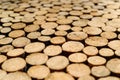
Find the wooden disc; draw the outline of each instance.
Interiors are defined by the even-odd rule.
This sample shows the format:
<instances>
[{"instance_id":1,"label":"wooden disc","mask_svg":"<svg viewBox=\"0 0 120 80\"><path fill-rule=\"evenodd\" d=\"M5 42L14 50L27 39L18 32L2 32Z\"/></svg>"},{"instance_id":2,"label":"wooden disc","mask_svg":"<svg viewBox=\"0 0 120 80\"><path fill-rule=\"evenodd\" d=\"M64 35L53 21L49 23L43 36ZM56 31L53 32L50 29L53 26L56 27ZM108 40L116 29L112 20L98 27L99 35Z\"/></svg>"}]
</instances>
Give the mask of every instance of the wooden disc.
<instances>
[{"instance_id":1,"label":"wooden disc","mask_svg":"<svg viewBox=\"0 0 120 80\"><path fill-rule=\"evenodd\" d=\"M0 70L0 79L2 80L4 76L5 77L7 74L7 72L1 69Z\"/></svg>"},{"instance_id":2,"label":"wooden disc","mask_svg":"<svg viewBox=\"0 0 120 80\"><path fill-rule=\"evenodd\" d=\"M25 46L25 48L24 48L27 53L39 52L43 50L45 48L45 44L40 42L32 42L34 43L30 43Z\"/></svg>"},{"instance_id":3,"label":"wooden disc","mask_svg":"<svg viewBox=\"0 0 120 80\"><path fill-rule=\"evenodd\" d=\"M92 56L88 58L88 63L89 63L93 65L101 65L106 63L106 59L102 57L98 56Z\"/></svg>"},{"instance_id":4,"label":"wooden disc","mask_svg":"<svg viewBox=\"0 0 120 80\"><path fill-rule=\"evenodd\" d=\"M23 17L21 20L22 22L27 23L32 23L35 19L32 17Z\"/></svg>"},{"instance_id":5,"label":"wooden disc","mask_svg":"<svg viewBox=\"0 0 120 80\"><path fill-rule=\"evenodd\" d=\"M46 54L42 53L35 53L28 55L26 58L26 62L31 65L38 65L45 64L48 59L48 56Z\"/></svg>"},{"instance_id":6,"label":"wooden disc","mask_svg":"<svg viewBox=\"0 0 120 80\"><path fill-rule=\"evenodd\" d=\"M116 50L115 53L116 56L120 56L120 50Z\"/></svg>"},{"instance_id":7,"label":"wooden disc","mask_svg":"<svg viewBox=\"0 0 120 80\"><path fill-rule=\"evenodd\" d=\"M47 22L43 24L42 23L41 28L46 29L52 29L57 27L59 25L57 23L53 22Z\"/></svg>"},{"instance_id":8,"label":"wooden disc","mask_svg":"<svg viewBox=\"0 0 120 80\"><path fill-rule=\"evenodd\" d=\"M108 32L103 32L100 34L102 38L103 37L109 39L113 39L117 37L117 34L111 31L112 32L108 31L110 32L106 31Z\"/></svg>"},{"instance_id":9,"label":"wooden disc","mask_svg":"<svg viewBox=\"0 0 120 80\"><path fill-rule=\"evenodd\" d=\"M66 36L67 34L67 32L65 31L56 31L55 34L57 36Z\"/></svg>"},{"instance_id":10,"label":"wooden disc","mask_svg":"<svg viewBox=\"0 0 120 80\"><path fill-rule=\"evenodd\" d=\"M60 79L65 80L75 80L71 75L64 72L55 72L51 73L47 78L46 76L45 80L62 80Z\"/></svg>"},{"instance_id":11,"label":"wooden disc","mask_svg":"<svg viewBox=\"0 0 120 80\"><path fill-rule=\"evenodd\" d=\"M0 47L0 51L1 53L5 53L15 48L11 45L5 45Z\"/></svg>"},{"instance_id":12,"label":"wooden disc","mask_svg":"<svg viewBox=\"0 0 120 80\"><path fill-rule=\"evenodd\" d=\"M99 53L100 55L105 57L109 57L114 55L114 51L112 49L108 48L101 48L99 51Z\"/></svg>"},{"instance_id":13,"label":"wooden disc","mask_svg":"<svg viewBox=\"0 0 120 80\"><path fill-rule=\"evenodd\" d=\"M9 37L14 38L20 37L25 35L25 32L22 30L15 30L11 31L8 35Z\"/></svg>"},{"instance_id":14,"label":"wooden disc","mask_svg":"<svg viewBox=\"0 0 120 80\"><path fill-rule=\"evenodd\" d=\"M11 17L4 17L6 18L2 18L0 21L4 23L9 22L14 19Z\"/></svg>"},{"instance_id":15,"label":"wooden disc","mask_svg":"<svg viewBox=\"0 0 120 80\"><path fill-rule=\"evenodd\" d=\"M94 17L92 15L88 14L84 14L80 15L80 18L85 19L92 19Z\"/></svg>"},{"instance_id":16,"label":"wooden disc","mask_svg":"<svg viewBox=\"0 0 120 80\"><path fill-rule=\"evenodd\" d=\"M96 27L85 27L84 29L83 27L83 32L85 32L90 35L99 35L102 31L100 28Z\"/></svg>"},{"instance_id":17,"label":"wooden disc","mask_svg":"<svg viewBox=\"0 0 120 80\"><path fill-rule=\"evenodd\" d=\"M50 69L57 70L61 70L65 68L66 68L69 63L68 59L64 56L55 56L50 58L49 58L46 64Z\"/></svg>"},{"instance_id":18,"label":"wooden disc","mask_svg":"<svg viewBox=\"0 0 120 80\"><path fill-rule=\"evenodd\" d=\"M38 37L38 40L44 42L46 42L50 40L52 38L49 36L42 36Z\"/></svg>"},{"instance_id":19,"label":"wooden disc","mask_svg":"<svg viewBox=\"0 0 120 80\"><path fill-rule=\"evenodd\" d=\"M95 80L95 78L93 76L89 75L84 75L86 76L82 76L77 79L79 80Z\"/></svg>"},{"instance_id":20,"label":"wooden disc","mask_svg":"<svg viewBox=\"0 0 120 80\"><path fill-rule=\"evenodd\" d=\"M91 68L91 71L92 75L96 76L97 77L104 77L110 75L110 73L109 69L108 69L104 66L95 66ZM103 74L103 72L104 72L104 73Z\"/></svg>"},{"instance_id":21,"label":"wooden disc","mask_svg":"<svg viewBox=\"0 0 120 80\"><path fill-rule=\"evenodd\" d=\"M120 63L120 59L118 58L112 58L114 59L110 59L106 64L106 66L111 72L115 73L120 74L120 65L119 67Z\"/></svg>"},{"instance_id":22,"label":"wooden disc","mask_svg":"<svg viewBox=\"0 0 120 80\"><path fill-rule=\"evenodd\" d=\"M82 27L87 25L88 21L88 20L81 19L77 21L75 21L71 24L74 26Z\"/></svg>"},{"instance_id":23,"label":"wooden disc","mask_svg":"<svg viewBox=\"0 0 120 80\"><path fill-rule=\"evenodd\" d=\"M112 42L111 40L108 44L109 47L114 50L119 50L120 48L119 44L120 46L120 41L118 40L113 40Z\"/></svg>"},{"instance_id":24,"label":"wooden disc","mask_svg":"<svg viewBox=\"0 0 120 80\"><path fill-rule=\"evenodd\" d=\"M42 15L47 14L47 11L45 10L39 10L41 11L37 11L33 14L38 15Z\"/></svg>"},{"instance_id":25,"label":"wooden disc","mask_svg":"<svg viewBox=\"0 0 120 80\"><path fill-rule=\"evenodd\" d=\"M95 21L106 22L108 21L108 19L101 17L93 17L92 20Z\"/></svg>"},{"instance_id":26,"label":"wooden disc","mask_svg":"<svg viewBox=\"0 0 120 80\"><path fill-rule=\"evenodd\" d=\"M29 25L25 27L24 30L26 32L30 32L37 31L40 27L37 25Z\"/></svg>"},{"instance_id":27,"label":"wooden disc","mask_svg":"<svg viewBox=\"0 0 120 80\"><path fill-rule=\"evenodd\" d=\"M118 16L114 14L110 13L112 14L105 14L101 17L109 19L117 18Z\"/></svg>"},{"instance_id":28,"label":"wooden disc","mask_svg":"<svg viewBox=\"0 0 120 80\"><path fill-rule=\"evenodd\" d=\"M34 32L30 32L27 36L27 38L32 39L36 39L41 36L40 32L36 32L38 31Z\"/></svg>"},{"instance_id":29,"label":"wooden disc","mask_svg":"<svg viewBox=\"0 0 120 80\"><path fill-rule=\"evenodd\" d=\"M15 23L11 25L11 28L14 29L21 29L25 27L27 25L24 23L22 23L18 22L20 23Z\"/></svg>"},{"instance_id":30,"label":"wooden disc","mask_svg":"<svg viewBox=\"0 0 120 80\"><path fill-rule=\"evenodd\" d=\"M98 27L104 27L105 25L105 23L96 21L97 20L91 20L93 21L89 21L88 24L89 26Z\"/></svg>"},{"instance_id":31,"label":"wooden disc","mask_svg":"<svg viewBox=\"0 0 120 80\"><path fill-rule=\"evenodd\" d=\"M77 16L69 16L66 18L73 20L79 20L81 19Z\"/></svg>"},{"instance_id":32,"label":"wooden disc","mask_svg":"<svg viewBox=\"0 0 120 80\"><path fill-rule=\"evenodd\" d=\"M68 13L71 15L78 16L84 14L80 11L79 11L75 10L77 11L73 10Z\"/></svg>"},{"instance_id":33,"label":"wooden disc","mask_svg":"<svg viewBox=\"0 0 120 80\"><path fill-rule=\"evenodd\" d=\"M94 37L88 37L85 41L85 43L92 46L96 46L99 47L107 45L108 41L106 38L97 36L92 36Z\"/></svg>"},{"instance_id":34,"label":"wooden disc","mask_svg":"<svg viewBox=\"0 0 120 80\"><path fill-rule=\"evenodd\" d=\"M106 77L97 79L100 80L119 80L119 78L114 76L108 76Z\"/></svg>"},{"instance_id":35,"label":"wooden disc","mask_svg":"<svg viewBox=\"0 0 120 80\"><path fill-rule=\"evenodd\" d=\"M92 46L86 46L83 50L84 53L89 56L97 55L98 53L98 49L96 47Z\"/></svg>"},{"instance_id":36,"label":"wooden disc","mask_svg":"<svg viewBox=\"0 0 120 80\"><path fill-rule=\"evenodd\" d=\"M43 35L47 35L45 36L51 35L55 33L55 30L53 29L45 29L41 31L42 36Z\"/></svg>"},{"instance_id":37,"label":"wooden disc","mask_svg":"<svg viewBox=\"0 0 120 80\"><path fill-rule=\"evenodd\" d=\"M39 65L37 66L33 66L29 68L27 72L29 76L33 77L31 78L41 79L46 78L50 73L50 72L49 68L43 65Z\"/></svg>"},{"instance_id":38,"label":"wooden disc","mask_svg":"<svg viewBox=\"0 0 120 80\"><path fill-rule=\"evenodd\" d=\"M75 27L77 26L73 27L70 29L74 32L79 32L83 29L80 27Z\"/></svg>"},{"instance_id":39,"label":"wooden disc","mask_svg":"<svg viewBox=\"0 0 120 80\"><path fill-rule=\"evenodd\" d=\"M23 69L26 65L26 63L24 59L19 57L15 57L17 58L12 58L8 59L3 63L1 67L2 67L2 69L9 72L16 71Z\"/></svg>"},{"instance_id":40,"label":"wooden disc","mask_svg":"<svg viewBox=\"0 0 120 80\"><path fill-rule=\"evenodd\" d=\"M54 37L50 39L50 42L53 44L62 44L67 40L63 37Z\"/></svg>"},{"instance_id":41,"label":"wooden disc","mask_svg":"<svg viewBox=\"0 0 120 80\"><path fill-rule=\"evenodd\" d=\"M0 28L0 32L3 33L8 33L12 30L11 29L10 27L5 27L1 29Z\"/></svg>"},{"instance_id":42,"label":"wooden disc","mask_svg":"<svg viewBox=\"0 0 120 80\"><path fill-rule=\"evenodd\" d=\"M0 64L4 62L6 59L7 61L7 56L3 55L0 54Z\"/></svg>"},{"instance_id":43,"label":"wooden disc","mask_svg":"<svg viewBox=\"0 0 120 80\"><path fill-rule=\"evenodd\" d=\"M19 72L15 72L9 73L2 78L2 80L15 80L13 79L20 80L33 80L24 72L17 71Z\"/></svg>"},{"instance_id":44,"label":"wooden disc","mask_svg":"<svg viewBox=\"0 0 120 80\"><path fill-rule=\"evenodd\" d=\"M14 57L24 54L25 50L24 52L24 49L20 48L16 48L16 49L11 50L7 52L7 56Z\"/></svg>"},{"instance_id":45,"label":"wooden disc","mask_svg":"<svg viewBox=\"0 0 120 80\"><path fill-rule=\"evenodd\" d=\"M5 38L5 35L0 35L0 39Z\"/></svg>"},{"instance_id":46,"label":"wooden disc","mask_svg":"<svg viewBox=\"0 0 120 80\"><path fill-rule=\"evenodd\" d=\"M50 22L57 21L57 18L52 17L54 18L50 17L45 19L47 20L45 21L52 21Z\"/></svg>"},{"instance_id":47,"label":"wooden disc","mask_svg":"<svg viewBox=\"0 0 120 80\"><path fill-rule=\"evenodd\" d=\"M23 47L30 43L31 42L28 38L24 37L21 37L14 39L12 43L13 46L18 47Z\"/></svg>"},{"instance_id":48,"label":"wooden disc","mask_svg":"<svg viewBox=\"0 0 120 80\"><path fill-rule=\"evenodd\" d=\"M86 65L82 63L78 64L71 64L67 66L67 72L73 76L75 77L79 77L87 75L91 74L90 73L90 68Z\"/></svg>"},{"instance_id":49,"label":"wooden disc","mask_svg":"<svg viewBox=\"0 0 120 80\"><path fill-rule=\"evenodd\" d=\"M61 46L57 45L50 45L46 47L43 52L47 55L49 56L53 56L58 55L62 53L62 49Z\"/></svg>"},{"instance_id":50,"label":"wooden disc","mask_svg":"<svg viewBox=\"0 0 120 80\"><path fill-rule=\"evenodd\" d=\"M72 62L85 62L87 60L87 56L83 53L73 53L69 55L68 59Z\"/></svg>"},{"instance_id":51,"label":"wooden disc","mask_svg":"<svg viewBox=\"0 0 120 80\"><path fill-rule=\"evenodd\" d=\"M55 28L58 30L68 30L72 27L69 25L59 25L59 26Z\"/></svg>"},{"instance_id":52,"label":"wooden disc","mask_svg":"<svg viewBox=\"0 0 120 80\"><path fill-rule=\"evenodd\" d=\"M101 27L103 31L116 31L116 28L114 27L108 26L104 26L102 27Z\"/></svg>"},{"instance_id":53,"label":"wooden disc","mask_svg":"<svg viewBox=\"0 0 120 80\"><path fill-rule=\"evenodd\" d=\"M81 51L84 47L84 46L81 42L73 41L68 41L66 42L62 45L62 47L63 51L72 52L76 52Z\"/></svg>"},{"instance_id":54,"label":"wooden disc","mask_svg":"<svg viewBox=\"0 0 120 80\"><path fill-rule=\"evenodd\" d=\"M75 40L80 41L78 40L83 40L89 36L84 32L71 32L67 34L67 38L71 40Z\"/></svg>"},{"instance_id":55,"label":"wooden disc","mask_svg":"<svg viewBox=\"0 0 120 80\"><path fill-rule=\"evenodd\" d=\"M45 80L62 80L60 79L65 80L75 80L71 75L64 72L55 72L51 73L47 78L46 76Z\"/></svg>"},{"instance_id":56,"label":"wooden disc","mask_svg":"<svg viewBox=\"0 0 120 80\"><path fill-rule=\"evenodd\" d=\"M12 38L6 37L1 39L0 38L0 43L1 45L5 45L10 43L14 40Z\"/></svg>"},{"instance_id":57,"label":"wooden disc","mask_svg":"<svg viewBox=\"0 0 120 80\"><path fill-rule=\"evenodd\" d=\"M57 22L59 24L63 24L63 25L72 23L72 20L70 19L58 19Z\"/></svg>"}]
</instances>

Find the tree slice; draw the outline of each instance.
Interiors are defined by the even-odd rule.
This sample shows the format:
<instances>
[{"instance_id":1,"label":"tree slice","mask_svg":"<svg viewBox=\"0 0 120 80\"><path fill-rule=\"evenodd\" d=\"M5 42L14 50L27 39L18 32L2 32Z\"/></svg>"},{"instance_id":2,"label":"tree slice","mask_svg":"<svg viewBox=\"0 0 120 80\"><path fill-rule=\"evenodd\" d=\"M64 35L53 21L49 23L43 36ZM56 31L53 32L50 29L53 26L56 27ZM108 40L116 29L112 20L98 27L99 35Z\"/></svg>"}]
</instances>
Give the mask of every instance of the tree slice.
<instances>
[{"instance_id":1,"label":"tree slice","mask_svg":"<svg viewBox=\"0 0 120 80\"><path fill-rule=\"evenodd\" d=\"M32 42L34 43L30 43L25 46L24 50L28 53L38 52L42 51L45 47L45 44L40 42Z\"/></svg>"},{"instance_id":2,"label":"tree slice","mask_svg":"<svg viewBox=\"0 0 120 80\"><path fill-rule=\"evenodd\" d=\"M89 56L97 55L98 53L98 49L96 47L92 46L86 46L83 50L83 52Z\"/></svg>"},{"instance_id":3,"label":"tree slice","mask_svg":"<svg viewBox=\"0 0 120 80\"><path fill-rule=\"evenodd\" d=\"M40 27L37 25L29 25L25 27L24 30L26 32L31 32L39 30Z\"/></svg>"},{"instance_id":4,"label":"tree slice","mask_svg":"<svg viewBox=\"0 0 120 80\"><path fill-rule=\"evenodd\" d=\"M25 52L23 48L17 48L12 50L11 50L7 52L7 56L14 57L16 57L20 55L24 54L24 52Z\"/></svg>"},{"instance_id":5,"label":"tree slice","mask_svg":"<svg viewBox=\"0 0 120 80\"><path fill-rule=\"evenodd\" d=\"M41 34L46 36L51 35L52 35L56 32L55 31L54 29L45 29L41 31Z\"/></svg>"},{"instance_id":6,"label":"tree slice","mask_svg":"<svg viewBox=\"0 0 120 80\"><path fill-rule=\"evenodd\" d=\"M95 80L95 78L93 76L89 75L84 75L86 76L82 76L77 79L79 80Z\"/></svg>"},{"instance_id":7,"label":"tree slice","mask_svg":"<svg viewBox=\"0 0 120 80\"><path fill-rule=\"evenodd\" d=\"M101 48L99 51L99 53L100 55L105 57L109 57L114 55L114 51L112 49L108 48Z\"/></svg>"},{"instance_id":8,"label":"tree slice","mask_svg":"<svg viewBox=\"0 0 120 80\"><path fill-rule=\"evenodd\" d=\"M42 23L41 28L46 29L52 29L57 27L59 25L57 23L53 22L47 22L43 24Z\"/></svg>"},{"instance_id":9,"label":"tree slice","mask_svg":"<svg viewBox=\"0 0 120 80\"><path fill-rule=\"evenodd\" d=\"M94 66L96 67L92 67L91 70L92 75L96 76L97 77L104 77L110 75L110 73L109 69L108 69L104 66Z\"/></svg>"},{"instance_id":10,"label":"tree slice","mask_svg":"<svg viewBox=\"0 0 120 80\"><path fill-rule=\"evenodd\" d=\"M40 32L36 32L38 31L34 32L31 32L26 36L30 39L36 39L41 36Z\"/></svg>"},{"instance_id":11,"label":"tree slice","mask_svg":"<svg viewBox=\"0 0 120 80\"><path fill-rule=\"evenodd\" d=\"M0 70L0 80L2 80L7 74L7 72L1 69Z\"/></svg>"},{"instance_id":12,"label":"tree slice","mask_svg":"<svg viewBox=\"0 0 120 80\"><path fill-rule=\"evenodd\" d=\"M11 29L10 27L5 27L1 29L0 32L3 33L8 33L12 30Z\"/></svg>"},{"instance_id":13,"label":"tree slice","mask_svg":"<svg viewBox=\"0 0 120 80\"><path fill-rule=\"evenodd\" d=\"M18 22L20 23L15 23L11 25L11 28L14 29L21 29L25 27L27 25L24 23L22 23Z\"/></svg>"},{"instance_id":14,"label":"tree slice","mask_svg":"<svg viewBox=\"0 0 120 80\"><path fill-rule=\"evenodd\" d=\"M62 53L62 49L61 46L57 45L50 45L46 47L43 52L47 55L49 56L53 56L58 55Z\"/></svg>"},{"instance_id":15,"label":"tree slice","mask_svg":"<svg viewBox=\"0 0 120 80\"><path fill-rule=\"evenodd\" d=\"M120 59L118 58L112 58L114 59L110 59L107 63L106 66L111 72L115 73L120 74Z\"/></svg>"},{"instance_id":16,"label":"tree slice","mask_svg":"<svg viewBox=\"0 0 120 80\"><path fill-rule=\"evenodd\" d=\"M57 36L66 36L67 34L67 32L65 31L56 31L55 34Z\"/></svg>"},{"instance_id":17,"label":"tree slice","mask_svg":"<svg viewBox=\"0 0 120 80\"><path fill-rule=\"evenodd\" d=\"M23 47L30 43L31 42L28 38L24 37L21 37L14 39L12 43L13 46L18 47Z\"/></svg>"},{"instance_id":18,"label":"tree slice","mask_svg":"<svg viewBox=\"0 0 120 80\"><path fill-rule=\"evenodd\" d=\"M0 54L0 64L7 60L7 56L3 55Z\"/></svg>"},{"instance_id":19,"label":"tree slice","mask_svg":"<svg viewBox=\"0 0 120 80\"><path fill-rule=\"evenodd\" d=\"M48 56L46 54L42 53L35 53L28 55L26 58L26 62L31 65L38 65L45 64L48 59Z\"/></svg>"},{"instance_id":20,"label":"tree slice","mask_svg":"<svg viewBox=\"0 0 120 80\"><path fill-rule=\"evenodd\" d=\"M99 80L119 80L119 78L114 76L109 76L107 77L97 79Z\"/></svg>"},{"instance_id":21,"label":"tree slice","mask_svg":"<svg viewBox=\"0 0 120 80\"><path fill-rule=\"evenodd\" d=\"M0 53L5 53L15 48L11 45L3 45L5 46L1 46L0 49Z\"/></svg>"},{"instance_id":22,"label":"tree slice","mask_svg":"<svg viewBox=\"0 0 120 80\"><path fill-rule=\"evenodd\" d=\"M72 23L72 20L70 19L58 19L57 22L59 24L63 24L63 25Z\"/></svg>"},{"instance_id":23,"label":"tree slice","mask_svg":"<svg viewBox=\"0 0 120 80\"><path fill-rule=\"evenodd\" d=\"M120 56L120 50L116 50L115 53L116 56Z\"/></svg>"},{"instance_id":24,"label":"tree slice","mask_svg":"<svg viewBox=\"0 0 120 80\"><path fill-rule=\"evenodd\" d=\"M58 30L70 30L71 26L69 25L59 25L59 26L55 28Z\"/></svg>"},{"instance_id":25,"label":"tree slice","mask_svg":"<svg viewBox=\"0 0 120 80\"><path fill-rule=\"evenodd\" d=\"M6 37L1 39L0 40L0 44L3 45L9 44L14 40L12 38Z\"/></svg>"},{"instance_id":26,"label":"tree slice","mask_svg":"<svg viewBox=\"0 0 120 80\"><path fill-rule=\"evenodd\" d=\"M15 30L11 31L8 35L9 37L14 38L20 37L25 35L25 32L22 30Z\"/></svg>"},{"instance_id":27,"label":"tree slice","mask_svg":"<svg viewBox=\"0 0 120 80\"><path fill-rule=\"evenodd\" d=\"M14 79L19 80L33 80L24 72L17 71L19 72L15 72L9 73L2 78L2 80L16 80Z\"/></svg>"},{"instance_id":28,"label":"tree slice","mask_svg":"<svg viewBox=\"0 0 120 80\"><path fill-rule=\"evenodd\" d=\"M52 38L49 36L42 36L38 37L38 40L44 42L46 42L50 40Z\"/></svg>"},{"instance_id":29,"label":"tree slice","mask_svg":"<svg viewBox=\"0 0 120 80\"><path fill-rule=\"evenodd\" d=\"M81 77L87 75L91 74L90 73L90 68L86 65L82 63L80 64L71 64L67 66L67 72L71 74L72 76L77 77Z\"/></svg>"},{"instance_id":30,"label":"tree slice","mask_svg":"<svg viewBox=\"0 0 120 80\"><path fill-rule=\"evenodd\" d=\"M88 58L88 63L89 63L93 65L101 65L106 63L106 59L102 57L98 56L92 56Z\"/></svg>"},{"instance_id":31,"label":"tree slice","mask_svg":"<svg viewBox=\"0 0 120 80\"><path fill-rule=\"evenodd\" d=\"M51 73L47 78L46 76L45 80L62 80L60 79L65 80L75 80L70 74L63 72L55 72Z\"/></svg>"},{"instance_id":32,"label":"tree slice","mask_svg":"<svg viewBox=\"0 0 120 80\"><path fill-rule=\"evenodd\" d=\"M62 47L63 51L72 52L76 52L81 51L84 47L84 46L81 42L73 41L68 41L66 42L62 45Z\"/></svg>"},{"instance_id":33,"label":"tree slice","mask_svg":"<svg viewBox=\"0 0 120 80\"><path fill-rule=\"evenodd\" d=\"M67 38L71 40L79 40L77 41L82 40L83 40L89 36L84 32L71 32L67 34Z\"/></svg>"},{"instance_id":34,"label":"tree slice","mask_svg":"<svg viewBox=\"0 0 120 80\"><path fill-rule=\"evenodd\" d=\"M57 70L61 70L65 68L65 66L66 68L69 63L68 59L64 56L55 56L50 58L49 58L46 64L50 69Z\"/></svg>"},{"instance_id":35,"label":"tree slice","mask_svg":"<svg viewBox=\"0 0 120 80\"><path fill-rule=\"evenodd\" d=\"M97 36L92 36L94 37L88 37L85 41L86 44L93 46L99 47L107 45L108 41L106 38Z\"/></svg>"},{"instance_id":36,"label":"tree slice","mask_svg":"<svg viewBox=\"0 0 120 80\"><path fill-rule=\"evenodd\" d=\"M27 72L29 76L33 77L31 78L41 79L46 78L50 73L50 72L49 68L43 65L39 65L37 66L33 66L29 68Z\"/></svg>"},{"instance_id":37,"label":"tree slice","mask_svg":"<svg viewBox=\"0 0 120 80\"><path fill-rule=\"evenodd\" d=\"M69 55L68 59L72 62L85 62L87 60L87 56L83 53L73 53Z\"/></svg>"},{"instance_id":38,"label":"tree slice","mask_svg":"<svg viewBox=\"0 0 120 80\"><path fill-rule=\"evenodd\" d=\"M89 20L81 19L77 21L75 21L71 24L74 26L82 27L87 25L88 21Z\"/></svg>"},{"instance_id":39,"label":"tree slice","mask_svg":"<svg viewBox=\"0 0 120 80\"><path fill-rule=\"evenodd\" d=\"M83 32L85 32L90 35L99 35L102 31L100 28L96 27L85 27L84 29L83 27Z\"/></svg>"},{"instance_id":40,"label":"tree slice","mask_svg":"<svg viewBox=\"0 0 120 80\"><path fill-rule=\"evenodd\" d=\"M119 50L120 48L120 41L118 40L112 40L114 41L110 41L108 44L109 47L114 50Z\"/></svg>"},{"instance_id":41,"label":"tree slice","mask_svg":"<svg viewBox=\"0 0 120 80\"><path fill-rule=\"evenodd\" d=\"M109 39L113 39L117 37L117 34L111 31L112 32L108 31L110 32L106 31L108 32L103 32L100 34L102 38L103 37Z\"/></svg>"},{"instance_id":42,"label":"tree slice","mask_svg":"<svg viewBox=\"0 0 120 80\"><path fill-rule=\"evenodd\" d=\"M54 37L50 39L50 42L53 44L62 44L67 40L63 37Z\"/></svg>"},{"instance_id":43,"label":"tree slice","mask_svg":"<svg viewBox=\"0 0 120 80\"><path fill-rule=\"evenodd\" d=\"M12 58L8 59L3 63L1 67L2 67L2 69L9 72L16 71L23 69L26 65L26 63L24 59L19 57L15 57L17 58Z\"/></svg>"}]
</instances>

